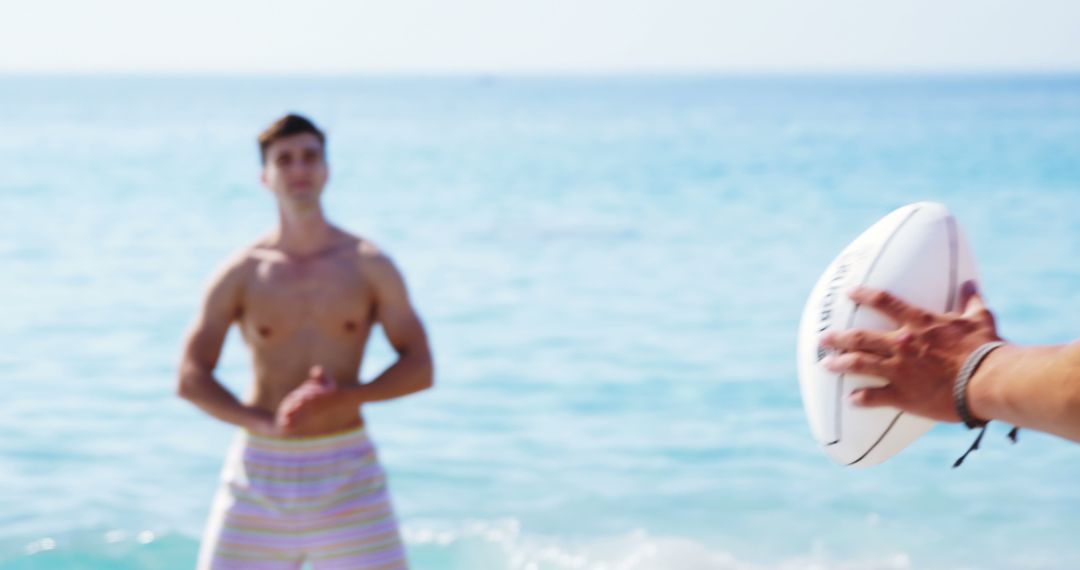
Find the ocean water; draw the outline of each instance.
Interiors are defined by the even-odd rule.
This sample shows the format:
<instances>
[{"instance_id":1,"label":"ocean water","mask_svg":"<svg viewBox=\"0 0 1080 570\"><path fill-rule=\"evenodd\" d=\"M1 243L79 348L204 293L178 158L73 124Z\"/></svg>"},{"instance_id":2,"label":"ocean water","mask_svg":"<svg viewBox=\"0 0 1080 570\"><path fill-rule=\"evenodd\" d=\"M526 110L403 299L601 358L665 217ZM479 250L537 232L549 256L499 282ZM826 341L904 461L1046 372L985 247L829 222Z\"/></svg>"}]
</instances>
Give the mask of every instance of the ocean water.
<instances>
[{"instance_id":1,"label":"ocean water","mask_svg":"<svg viewBox=\"0 0 1080 570\"><path fill-rule=\"evenodd\" d=\"M974 435L957 426L940 426L884 465L860 470L836 467L816 448L803 418L794 365L795 330L808 289L839 249L880 216L912 200L941 200L956 213L978 256L985 291L1006 338L1023 343L1067 342L1080 333L1080 76L850 77L436 77L430 78L0 77L0 562L3 569L191 569L230 430L173 396L179 345L209 275L227 254L274 226L274 202L259 185L255 134L284 111L303 111L327 128L332 176L325 203L332 221L379 242L401 266L431 335L437 361L437 387L425 394L367 407L366 415L386 468L414 567L422 569L563 570L1080 568L1080 446L1028 431L1014 447L998 425L960 470L949 468ZM231 335L219 372L230 388L243 393L251 376L242 341ZM386 341L377 335L364 374L369 379L392 360Z\"/></svg>"}]
</instances>

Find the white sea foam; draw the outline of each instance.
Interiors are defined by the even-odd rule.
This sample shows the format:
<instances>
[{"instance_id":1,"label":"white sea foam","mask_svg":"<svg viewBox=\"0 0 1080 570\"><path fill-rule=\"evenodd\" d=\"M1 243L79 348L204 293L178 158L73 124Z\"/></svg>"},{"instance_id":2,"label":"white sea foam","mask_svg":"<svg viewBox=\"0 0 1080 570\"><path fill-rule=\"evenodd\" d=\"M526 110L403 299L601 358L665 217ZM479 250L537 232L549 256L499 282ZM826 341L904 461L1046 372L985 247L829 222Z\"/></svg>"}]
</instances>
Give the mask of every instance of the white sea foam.
<instances>
[{"instance_id":1,"label":"white sea foam","mask_svg":"<svg viewBox=\"0 0 1080 570\"><path fill-rule=\"evenodd\" d=\"M482 561L484 568L514 570L888 570L904 570L912 567L910 557L904 553L888 553L872 558L853 560L830 559L821 554L774 560L763 554L758 561L741 560L729 552L683 537L653 535L643 530L638 530L622 535L598 538L568 540L522 534L520 522L512 519L494 521L469 521L456 526L440 524L408 524L403 529L405 539L411 550L430 553L434 560L441 557L434 552L441 551L444 557L441 562L456 570Z\"/></svg>"}]
</instances>

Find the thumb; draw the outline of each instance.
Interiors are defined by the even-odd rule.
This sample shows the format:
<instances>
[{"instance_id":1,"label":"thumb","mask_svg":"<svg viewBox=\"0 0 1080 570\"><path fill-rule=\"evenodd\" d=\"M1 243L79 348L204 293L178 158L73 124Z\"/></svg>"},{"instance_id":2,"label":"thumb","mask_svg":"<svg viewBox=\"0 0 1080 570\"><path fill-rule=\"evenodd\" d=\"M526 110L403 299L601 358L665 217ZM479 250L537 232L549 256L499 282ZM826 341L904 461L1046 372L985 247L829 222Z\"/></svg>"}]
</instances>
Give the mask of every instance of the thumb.
<instances>
[{"instance_id":1,"label":"thumb","mask_svg":"<svg viewBox=\"0 0 1080 570\"><path fill-rule=\"evenodd\" d=\"M323 367L319 365L315 365L311 369L309 380L315 382L317 385L328 388L332 387L336 384L333 381L325 371Z\"/></svg>"},{"instance_id":2,"label":"thumb","mask_svg":"<svg viewBox=\"0 0 1080 570\"><path fill-rule=\"evenodd\" d=\"M959 302L960 311L967 316L972 316L982 311L986 310L986 305L979 292L975 280L968 280L961 286Z\"/></svg>"},{"instance_id":3,"label":"thumb","mask_svg":"<svg viewBox=\"0 0 1080 570\"><path fill-rule=\"evenodd\" d=\"M970 318L990 327L991 331L996 335L996 323L993 315L987 307L984 300L981 295L977 290L976 285L974 281L965 282L961 290L960 306L964 317Z\"/></svg>"},{"instance_id":4,"label":"thumb","mask_svg":"<svg viewBox=\"0 0 1080 570\"><path fill-rule=\"evenodd\" d=\"M867 388L855 390L850 397L850 401L855 405L859 407L871 407L894 406L898 399L895 389L890 385L877 388Z\"/></svg>"}]
</instances>

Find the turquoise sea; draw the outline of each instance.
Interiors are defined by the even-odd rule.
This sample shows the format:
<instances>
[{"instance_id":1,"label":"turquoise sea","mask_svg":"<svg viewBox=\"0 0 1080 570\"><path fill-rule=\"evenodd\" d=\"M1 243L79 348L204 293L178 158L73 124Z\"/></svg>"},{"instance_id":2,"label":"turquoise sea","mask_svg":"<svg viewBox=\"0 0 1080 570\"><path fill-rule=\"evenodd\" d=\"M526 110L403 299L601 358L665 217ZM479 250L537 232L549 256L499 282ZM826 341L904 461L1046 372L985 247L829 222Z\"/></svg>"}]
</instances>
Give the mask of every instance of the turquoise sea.
<instances>
[{"instance_id":1,"label":"turquoise sea","mask_svg":"<svg viewBox=\"0 0 1080 570\"><path fill-rule=\"evenodd\" d=\"M810 286L839 249L880 216L910 201L941 200L956 213L979 259L984 289L1006 337L1021 343L1066 342L1080 332L1080 75L1023 76L507 77L234 78L0 76L0 569L190 569L231 431L173 395L179 345L209 275L225 256L275 224L273 199L259 186L256 133L284 111L302 111L327 128L332 172L326 206L333 221L379 242L401 265L431 335L438 365L436 390L367 409L416 569L563 570L1079 568L1080 446L1027 431L1015 447L1004 438L1007 426L993 426L983 446L957 471L949 467L974 436L959 426L940 426L882 466L859 470L836 467L817 449L802 415L793 359L797 321ZM244 391L251 375L242 343L233 335L219 373L232 390ZM379 335L364 374L371 378L393 354Z\"/></svg>"}]
</instances>

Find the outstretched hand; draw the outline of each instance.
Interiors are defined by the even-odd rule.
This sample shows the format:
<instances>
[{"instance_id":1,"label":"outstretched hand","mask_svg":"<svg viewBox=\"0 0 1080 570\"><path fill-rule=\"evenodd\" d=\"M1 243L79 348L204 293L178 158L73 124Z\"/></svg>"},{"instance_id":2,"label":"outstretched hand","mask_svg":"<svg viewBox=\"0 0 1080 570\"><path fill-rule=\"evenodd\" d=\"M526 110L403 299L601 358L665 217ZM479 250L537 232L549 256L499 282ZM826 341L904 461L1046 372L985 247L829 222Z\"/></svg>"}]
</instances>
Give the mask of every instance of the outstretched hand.
<instances>
[{"instance_id":1,"label":"outstretched hand","mask_svg":"<svg viewBox=\"0 0 1080 570\"><path fill-rule=\"evenodd\" d=\"M858 389L849 396L854 404L866 407L890 406L939 421L956 422L960 420L954 408L952 392L954 380L967 357L982 344L1001 339L997 334L994 319L976 290L975 282L969 280L961 287L960 312L943 314L930 312L911 305L887 292L868 288L856 288L848 294L855 302L877 310L897 323L900 328L888 332L857 329L823 335L821 345L839 352L825 358L822 364L832 372L862 374L881 377L890 382L884 387Z\"/></svg>"}]
</instances>

